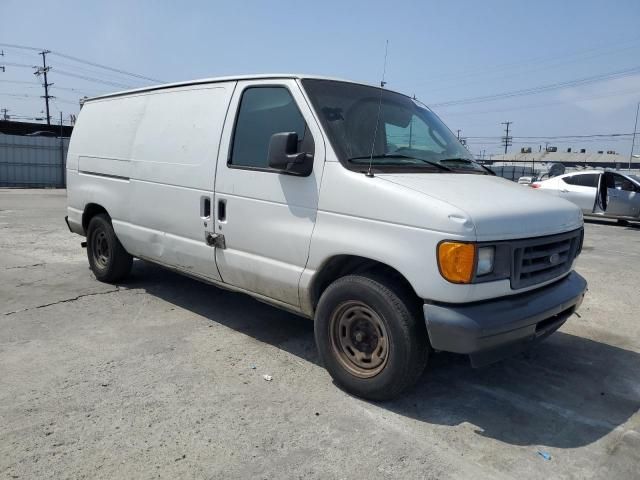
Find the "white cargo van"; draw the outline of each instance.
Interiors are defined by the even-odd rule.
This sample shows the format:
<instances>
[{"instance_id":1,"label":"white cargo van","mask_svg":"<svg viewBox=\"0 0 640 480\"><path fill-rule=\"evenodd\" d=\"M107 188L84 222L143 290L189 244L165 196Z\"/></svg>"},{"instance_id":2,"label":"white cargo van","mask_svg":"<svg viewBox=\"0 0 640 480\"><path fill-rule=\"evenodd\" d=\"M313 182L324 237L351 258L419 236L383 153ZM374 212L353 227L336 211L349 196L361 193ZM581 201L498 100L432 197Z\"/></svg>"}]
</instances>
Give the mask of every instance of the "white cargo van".
<instances>
[{"instance_id":1,"label":"white cargo van","mask_svg":"<svg viewBox=\"0 0 640 480\"><path fill-rule=\"evenodd\" d=\"M300 75L273 75L202 80L148 88L89 99L84 104L73 132L67 160L68 224L71 231L87 237L88 262L98 280L118 283L128 275L134 256L222 287L238 291L315 320L315 336L321 359L337 384L354 394L371 399L389 399L416 381L433 350L469 354L474 366L493 362L557 330L581 303L587 282L572 269L583 242L582 214L575 205L498 178L477 163L432 111L405 95L357 83Z\"/></svg>"}]
</instances>

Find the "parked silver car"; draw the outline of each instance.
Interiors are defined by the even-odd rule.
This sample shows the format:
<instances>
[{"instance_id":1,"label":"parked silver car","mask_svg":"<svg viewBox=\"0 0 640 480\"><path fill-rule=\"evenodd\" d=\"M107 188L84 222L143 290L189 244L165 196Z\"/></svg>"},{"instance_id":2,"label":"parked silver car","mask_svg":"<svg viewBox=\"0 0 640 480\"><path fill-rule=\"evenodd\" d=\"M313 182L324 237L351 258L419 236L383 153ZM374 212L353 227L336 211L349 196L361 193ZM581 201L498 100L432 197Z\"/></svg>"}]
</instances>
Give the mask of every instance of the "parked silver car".
<instances>
[{"instance_id":1,"label":"parked silver car","mask_svg":"<svg viewBox=\"0 0 640 480\"><path fill-rule=\"evenodd\" d=\"M621 220L629 220L640 221L640 176L611 171L585 170L570 173L551 178L543 181L530 183L531 187L553 194L577 204L582 210L584 215L615 218Z\"/></svg>"}]
</instances>

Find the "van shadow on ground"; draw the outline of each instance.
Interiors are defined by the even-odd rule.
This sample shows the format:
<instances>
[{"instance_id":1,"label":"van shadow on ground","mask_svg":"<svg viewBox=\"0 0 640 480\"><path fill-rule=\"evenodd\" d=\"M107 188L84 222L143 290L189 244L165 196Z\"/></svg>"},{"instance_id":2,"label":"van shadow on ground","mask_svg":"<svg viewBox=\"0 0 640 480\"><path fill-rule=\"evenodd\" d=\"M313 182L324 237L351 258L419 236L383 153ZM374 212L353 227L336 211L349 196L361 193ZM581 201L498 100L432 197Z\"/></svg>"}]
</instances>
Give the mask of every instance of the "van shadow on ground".
<instances>
[{"instance_id":1,"label":"van shadow on ground","mask_svg":"<svg viewBox=\"0 0 640 480\"><path fill-rule=\"evenodd\" d=\"M482 369L472 369L466 357L441 353L431 357L430 365L417 386L397 400L375 404L381 408L430 424L454 426L466 422L475 426L478 434L515 445L544 445L562 448L573 448L591 444L624 423L640 409L640 354L558 331L546 341L527 353ZM313 322L256 301L245 295L226 291L137 260L132 275L125 287L141 288L154 296L265 343L275 346L309 362L318 363L313 334ZM575 316L568 321L580 321Z\"/></svg>"}]
</instances>

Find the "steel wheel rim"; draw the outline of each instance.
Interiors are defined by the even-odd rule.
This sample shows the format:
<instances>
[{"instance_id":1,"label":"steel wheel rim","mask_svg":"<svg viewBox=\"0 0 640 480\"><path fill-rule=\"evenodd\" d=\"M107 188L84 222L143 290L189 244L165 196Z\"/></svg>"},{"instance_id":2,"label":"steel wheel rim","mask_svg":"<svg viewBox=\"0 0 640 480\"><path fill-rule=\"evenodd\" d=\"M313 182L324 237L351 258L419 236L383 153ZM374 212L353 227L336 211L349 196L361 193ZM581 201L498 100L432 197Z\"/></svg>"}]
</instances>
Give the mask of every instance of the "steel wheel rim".
<instances>
[{"instance_id":1,"label":"steel wheel rim","mask_svg":"<svg viewBox=\"0 0 640 480\"><path fill-rule=\"evenodd\" d=\"M387 363L389 350L389 342L385 326L380 316L367 305L358 301L347 301L338 306L331 315L330 328L331 345L335 356L344 368L356 377L363 378L370 378L375 376L383 370Z\"/></svg>"},{"instance_id":2,"label":"steel wheel rim","mask_svg":"<svg viewBox=\"0 0 640 480\"><path fill-rule=\"evenodd\" d=\"M95 232L92 239L92 251L95 262L100 268L106 268L108 264L110 256L110 248L107 236L104 230L100 230Z\"/></svg>"}]
</instances>

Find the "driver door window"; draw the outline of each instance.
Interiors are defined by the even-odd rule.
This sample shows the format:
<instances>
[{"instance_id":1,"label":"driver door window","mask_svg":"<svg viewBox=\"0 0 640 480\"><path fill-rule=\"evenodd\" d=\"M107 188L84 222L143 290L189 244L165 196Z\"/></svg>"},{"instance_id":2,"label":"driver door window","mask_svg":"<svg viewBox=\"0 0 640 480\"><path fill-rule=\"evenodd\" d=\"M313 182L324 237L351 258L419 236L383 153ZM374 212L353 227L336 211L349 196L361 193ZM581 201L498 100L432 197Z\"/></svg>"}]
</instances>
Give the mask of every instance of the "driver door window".
<instances>
[{"instance_id":1,"label":"driver door window","mask_svg":"<svg viewBox=\"0 0 640 480\"><path fill-rule=\"evenodd\" d=\"M631 181L626 178L616 174L614 177L614 188L619 191L632 192L637 191L634 185Z\"/></svg>"},{"instance_id":2,"label":"driver door window","mask_svg":"<svg viewBox=\"0 0 640 480\"><path fill-rule=\"evenodd\" d=\"M606 213L615 216L632 216L636 215L638 207L633 190L633 184L623 176L615 173L604 174L607 179L608 199Z\"/></svg>"},{"instance_id":3,"label":"driver door window","mask_svg":"<svg viewBox=\"0 0 640 480\"><path fill-rule=\"evenodd\" d=\"M228 165L232 167L271 170L268 164L268 150L272 134L284 132L295 132L298 136L299 148L313 152L313 140L311 135L307 133L307 125L288 89L284 87L254 87L247 89L243 92L236 122L231 152Z\"/></svg>"}]
</instances>

